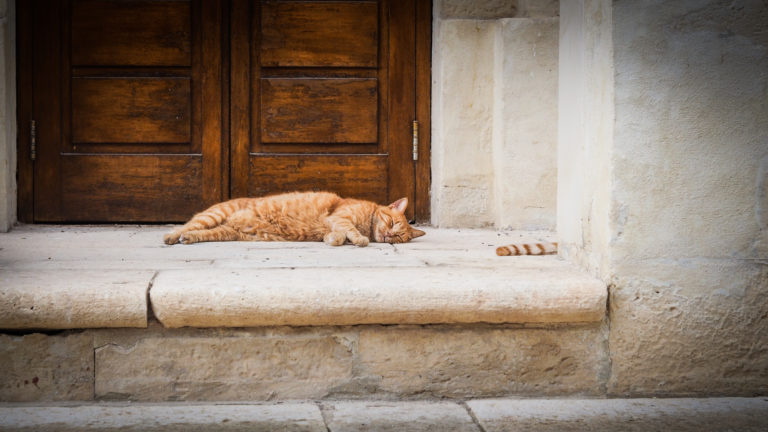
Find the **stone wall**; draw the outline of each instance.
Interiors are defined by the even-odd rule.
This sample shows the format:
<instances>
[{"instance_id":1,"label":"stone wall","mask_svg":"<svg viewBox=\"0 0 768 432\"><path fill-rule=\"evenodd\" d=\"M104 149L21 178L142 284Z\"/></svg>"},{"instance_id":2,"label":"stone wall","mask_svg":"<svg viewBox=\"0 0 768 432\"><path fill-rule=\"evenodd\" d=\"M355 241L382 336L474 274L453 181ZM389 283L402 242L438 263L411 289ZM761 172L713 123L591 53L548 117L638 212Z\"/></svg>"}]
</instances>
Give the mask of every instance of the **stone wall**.
<instances>
[{"instance_id":1,"label":"stone wall","mask_svg":"<svg viewBox=\"0 0 768 432\"><path fill-rule=\"evenodd\" d=\"M11 0L0 0L0 232L7 232L16 220L16 104L15 19L15 2Z\"/></svg>"},{"instance_id":2,"label":"stone wall","mask_svg":"<svg viewBox=\"0 0 768 432\"><path fill-rule=\"evenodd\" d=\"M555 224L556 181L557 61L558 1L497 1L439 0L434 3L433 48L432 212L434 225L445 227L470 227L493 226L499 228L534 229L553 229Z\"/></svg>"},{"instance_id":3,"label":"stone wall","mask_svg":"<svg viewBox=\"0 0 768 432\"><path fill-rule=\"evenodd\" d=\"M604 323L558 326L507 325L363 326L325 327L271 327L244 329L164 329L155 321L146 329L100 329L62 332L58 334L0 335L0 401L111 400L153 401L208 401L364 398L389 399L415 399L489 397L516 394L548 396L603 394L608 376L607 329Z\"/></svg>"},{"instance_id":4,"label":"stone wall","mask_svg":"<svg viewBox=\"0 0 768 432\"><path fill-rule=\"evenodd\" d=\"M759 1L628 1L584 0L564 2L561 9L561 68L558 231L565 244L561 252L609 282L611 376L607 387L609 395L768 394L768 254L765 217L768 149L768 5Z\"/></svg>"}]
</instances>

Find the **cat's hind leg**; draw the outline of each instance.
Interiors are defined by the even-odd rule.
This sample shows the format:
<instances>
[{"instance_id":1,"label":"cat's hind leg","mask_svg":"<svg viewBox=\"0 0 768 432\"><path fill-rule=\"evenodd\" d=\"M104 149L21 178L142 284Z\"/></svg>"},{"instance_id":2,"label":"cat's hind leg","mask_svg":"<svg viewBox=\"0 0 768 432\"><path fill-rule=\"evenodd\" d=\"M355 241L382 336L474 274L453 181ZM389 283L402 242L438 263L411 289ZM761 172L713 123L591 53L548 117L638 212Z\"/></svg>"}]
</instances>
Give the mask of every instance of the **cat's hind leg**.
<instances>
[{"instance_id":1,"label":"cat's hind leg","mask_svg":"<svg viewBox=\"0 0 768 432\"><path fill-rule=\"evenodd\" d=\"M234 241L244 239L242 234L231 227L225 225L221 225L213 228L188 231L182 233L179 239L181 243L188 244L201 242L222 241Z\"/></svg>"}]
</instances>

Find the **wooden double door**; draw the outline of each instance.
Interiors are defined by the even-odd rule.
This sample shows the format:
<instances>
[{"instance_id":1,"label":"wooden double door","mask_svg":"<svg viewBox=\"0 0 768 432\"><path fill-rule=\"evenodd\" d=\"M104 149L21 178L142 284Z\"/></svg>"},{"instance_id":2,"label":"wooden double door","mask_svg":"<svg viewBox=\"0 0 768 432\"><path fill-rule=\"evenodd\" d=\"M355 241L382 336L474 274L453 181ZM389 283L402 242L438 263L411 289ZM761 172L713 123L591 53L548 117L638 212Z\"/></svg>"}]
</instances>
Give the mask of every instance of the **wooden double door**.
<instances>
[{"instance_id":1,"label":"wooden double door","mask_svg":"<svg viewBox=\"0 0 768 432\"><path fill-rule=\"evenodd\" d=\"M430 3L422 0L336 1L227 1L42 0L18 2L19 111L19 218L27 222L180 222L213 203L240 196L258 196L292 190L326 190L383 203L405 196L412 200L411 217L427 219L429 208L429 75ZM418 141L413 124L418 121Z\"/></svg>"}]
</instances>

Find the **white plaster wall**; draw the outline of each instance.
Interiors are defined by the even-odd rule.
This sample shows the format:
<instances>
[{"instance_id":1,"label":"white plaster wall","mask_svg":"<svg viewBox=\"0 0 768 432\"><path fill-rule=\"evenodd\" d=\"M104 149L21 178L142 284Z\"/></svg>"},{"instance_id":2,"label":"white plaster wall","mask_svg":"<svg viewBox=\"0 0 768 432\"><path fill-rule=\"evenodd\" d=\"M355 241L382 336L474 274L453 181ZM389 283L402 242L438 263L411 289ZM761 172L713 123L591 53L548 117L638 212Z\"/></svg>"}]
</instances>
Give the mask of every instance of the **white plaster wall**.
<instances>
[{"instance_id":1,"label":"white plaster wall","mask_svg":"<svg viewBox=\"0 0 768 432\"><path fill-rule=\"evenodd\" d=\"M485 227L532 229L554 229L556 197L557 50L558 1L497 1L437 0L434 9L433 42L432 223L444 227Z\"/></svg>"},{"instance_id":2,"label":"white plaster wall","mask_svg":"<svg viewBox=\"0 0 768 432\"><path fill-rule=\"evenodd\" d=\"M610 292L609 306L611 374L607 384L608 395L765 394L768 390L768 263L765 219L768 146L768 5L758 0L636 1L610 0L563 0L561 7L561 34L558 213L558 232L565 245L562 252L608 281Z\"/></svg>"},{"instance_id":3,"label":"white plaster wall","mask_svg":"<svg viewBox=\"0 0 768 432\"><path fill-rule=\"evenodd\" d=\"M742 393L768 393L768 251L766 247L765 190L768 155L768 4L759 0L694 0L680 1L647 0L643 2L614 1L615 127L613 151L612 237L613 287L611 294L611 345L613 369L609 390L619 394Z\"/></svg>"},{"instance_id":4,"label":"white plaster wall","mask_svg":"<svg viewBox=\"0 0 768 432\"><path fill-rule=\"evenodd\" d=\"M0 232L5 232L9 230L16 220L16 124L15 39L15 2L11 0L0 0Z\"/></svg>"},{"instance_id":5,"label":"white plaster wall","mask_svg":"<svg viewBox=\"0 0 768 432\"><path fill-rule=\"evenodd\" d=\"M611 0L563 0L561 4L558 100L559 119L558 134L557 230L560 241L560 255L580 264L594 274L607 279L609 272L610 243L612 170L611 159L613 140L614 102Z\"/></svg>"}]
</instances>

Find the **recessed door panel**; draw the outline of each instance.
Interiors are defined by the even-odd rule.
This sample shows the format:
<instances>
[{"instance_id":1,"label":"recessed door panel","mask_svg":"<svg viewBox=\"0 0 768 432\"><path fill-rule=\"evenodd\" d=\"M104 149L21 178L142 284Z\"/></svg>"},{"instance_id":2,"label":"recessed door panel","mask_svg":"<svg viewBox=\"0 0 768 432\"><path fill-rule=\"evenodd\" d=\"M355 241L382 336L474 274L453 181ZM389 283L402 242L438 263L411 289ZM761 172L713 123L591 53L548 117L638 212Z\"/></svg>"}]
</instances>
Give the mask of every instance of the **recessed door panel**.
<instances>
[{"instance_id":1,"label":"recessed door panel","mask_svg":"<svg viewBox=\"0 0 768 432\"><path fill-rule=\"evenodd\" d=\"M378 136L377 129L378 111L377 79L368 78L263 78L261 82L261 135L263 143L376 143Z\"/></svg>"},{"instance_id":2,"label":"recessed door panel","mask_svg":"<svg viewBox=\"0 0 768 432\"><path fill-rule=\"evenodd\" d=\"M107 66L111 65L132 66L192 66L192 4L188 1L127 1L75 0L71 6L71 47L72 53L71 64L77 66Z\"/></svg>"},{"instance_id":3,"label":"recessed door panel","mask_svg":"<svg viewBox=\"0 0 768 432\"><path fill-rule=\"evenodd\" d=\"M83 143L189 143L191 139L191 81L189 77L156 78L152 77L132 78L76 77L71 80L72 143L76 146Z\"/></svg>"},{"instance_id":4,"label":"recessed door panel","mask_svg":"<svg viewBox=\"0 0 768 432\"><path fill-rule=\"evenodd\" d=\"M414 199L414 162L412 158L412 123L415 118L414 32L416 8L414 1L280 1L252 2L234 0L232 33L247 32L248 36L232 40L232 190L233 196L251 196L295 190L328 190L346 196L386 202L405 196ZM396 55L410 60L398 61Z\"/></svg>"},{"instance_id":5,"label":"recessed door panel","mask_svg":"<svg viewBox=\"0 0 768 432\"><path fill-rule=\"evenodd\" d=\"M336 67L377 67L379 40L378 22L379 10L377 2L349 2L266 1L262 3L260 27L261 31L259 53L261 67L288 67L292 66L309 67L331 66Z\"/></svg>"},{"instance_id":6,"label":"recessed door panel","mask_svg":"<svg viewBox=\"0 0 768 432\"><path fill-rule=\"evenodd\" d=\"M37 1L25 3L34 51L32 59L34 74L31 89L33 104L29 115L35 123L36 140L34 220L43 222L139 222L182 221L204 206L224 198L220 168L221 153L221 39L222 35L221 4L215 0L171 1L141 1L63 0L54 2Z\"/></svg>"}]
</instances>

